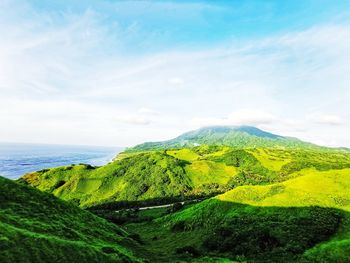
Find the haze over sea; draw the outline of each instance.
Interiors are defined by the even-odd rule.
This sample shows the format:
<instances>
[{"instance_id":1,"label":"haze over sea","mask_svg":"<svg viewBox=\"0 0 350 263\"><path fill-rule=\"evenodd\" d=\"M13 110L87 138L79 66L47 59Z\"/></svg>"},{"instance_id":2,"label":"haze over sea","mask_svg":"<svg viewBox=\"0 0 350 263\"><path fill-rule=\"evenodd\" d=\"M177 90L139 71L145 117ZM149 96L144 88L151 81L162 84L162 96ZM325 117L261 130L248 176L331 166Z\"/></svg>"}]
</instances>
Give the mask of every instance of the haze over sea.
<instances>
[{"instance_id":1,"label":"haze over sea","mask_svg":"<svg viewBox=\"0 0 350 263\"><path fill-rule=\"evenodd\" d=\"M0 175L12 179L16 179L28 172L36 171L42 169L66 165L83 163L98 166L105 164L112 160L123 148L119 147L108 147L86 146L53 145L37 144L5 143L0 143Z\"/></svg>"}]
</instances>

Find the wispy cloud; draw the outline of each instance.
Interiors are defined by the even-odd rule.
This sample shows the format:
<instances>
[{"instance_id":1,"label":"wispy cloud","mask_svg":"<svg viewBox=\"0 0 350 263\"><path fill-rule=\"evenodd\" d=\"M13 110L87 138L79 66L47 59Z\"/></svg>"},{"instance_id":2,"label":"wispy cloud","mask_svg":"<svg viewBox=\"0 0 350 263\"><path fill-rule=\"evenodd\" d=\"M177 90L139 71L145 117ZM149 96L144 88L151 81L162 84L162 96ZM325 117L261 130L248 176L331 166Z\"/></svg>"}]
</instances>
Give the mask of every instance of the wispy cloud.
<instances>
[{"instance_id":1,"label":"wispy cloud","mask_svg":"<svg viewBox=\"0 0 350 263\"><path fill-rule=\"evenodd\" d=\"M116 117L116 120L119 122L128 124L137 125L147 125L151 122L145 118L139 116L133 115L122 115L124 116L120 116Z\"/></svg>"},{"instance_id":2,"label":"wispy cloud","mask_svg":"<svg viewBox=\"0 0 350 263\"><path fill-rule=\"evenodd\" d=\"M264 124L269 124L276 121L277 117L267 112L262 111L255 109L242 109L235 112L230 113L227 117L221 118L195 118L191 120L191 124L197 128L205 126L220 125L229 125L227 126L236 125L247 125L258 126Z\"/></svg>"},{"instance_id":3,"label":"wispy cloud","mask_svg":"<svg viewBox=\"0 0 350 263\"><path fill-rule=\"evenodd\" d=\"M146 107L141 107L140 109L139 107L138 113L145 115L157 115L161 114L157 111Z\"/></svg>"},{"instance_id":4,"label":"wispy cloud","mask_svg":"<svg viewBox=\"0 0 350 263\"><path fill-rule=\"evenodd\" d=\"M0 130L0 140L19 141L17 140L72 143L112 144L126 146L146 140L166 139L190 128L211 125L256 125L277 132L316 141L331 141L334 137L334 145L350 145L348 137L350 126L344 120L349 119L350 81L350 26L346 24L332 24L316 25L308 29L237 41L227 40L214 44L198 46L178 46L143 52L128 49L127 45L147 34L137 22L123 25L124 20L106 21L104 16L98 10L88 9L75 13L64 12L57 20L56 14L36 12L29 4L13 5L14 1L7 1L0 12L0 114L0 122L7 125ZM190 6L183 4L175 7L189 15L198 13L197 22L201 21L200 12L221 11L210 5ZM173 10L172 3L157 4L148 4L153 13L157 8ZM115 9L118 13L137 12L130 3ZM150 43L159 37L151 32L145 41ZM142 131L135 129L133 125L140 125ZM305 116L318 116L310 120Z\"/></svg>"},{"instance_id":5,"label":"wispy cloud","mask_svg":"<svg viewBox=\"0 0 350 263\"><path fill-rule=\"evenodd\" d=\"M345 122L343 118L339 116L335 115L330 115L325 114L321 115L317 115L310 118L312 120L316 123L322 124L333 125L341 125L345 124Z\"/></svg>"}]
</instances>

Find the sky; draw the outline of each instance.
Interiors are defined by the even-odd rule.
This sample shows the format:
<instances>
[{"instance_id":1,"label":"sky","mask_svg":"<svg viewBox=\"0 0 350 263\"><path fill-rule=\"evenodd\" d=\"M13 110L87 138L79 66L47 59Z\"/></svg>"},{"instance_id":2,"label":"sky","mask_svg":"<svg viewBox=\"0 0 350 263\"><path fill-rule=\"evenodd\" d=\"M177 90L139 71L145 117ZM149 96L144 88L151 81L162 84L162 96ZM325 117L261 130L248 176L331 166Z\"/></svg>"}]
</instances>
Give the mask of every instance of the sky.
<instances>
[{"instance_id":1,"label":"sky","mask_svg":"<svg viewBox=\"0 0 350 263\"><path fill-rule=\"evenodd\" d=\"M350 1L322 0L180 1L160 1L64 0L57 1L21 0L0 0L0 142L14 142L115 146L128 147L146 141L158 141L172 138L184 132L205 126L216 125L251 125L273 133L295 137L322 145L350 147Z\"/></svg>"}]
</instances>

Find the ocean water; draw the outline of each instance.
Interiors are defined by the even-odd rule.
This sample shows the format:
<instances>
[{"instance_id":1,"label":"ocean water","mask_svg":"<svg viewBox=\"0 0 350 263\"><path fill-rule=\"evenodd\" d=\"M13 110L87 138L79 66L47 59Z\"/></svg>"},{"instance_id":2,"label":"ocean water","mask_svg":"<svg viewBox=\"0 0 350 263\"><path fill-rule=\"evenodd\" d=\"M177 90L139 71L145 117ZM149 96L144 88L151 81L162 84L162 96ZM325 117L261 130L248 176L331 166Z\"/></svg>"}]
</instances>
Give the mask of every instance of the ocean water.
<instances>
[{"instance_id":1,"label":"ocean water","mask_svg":"<svg viewBox=\"0 0 350 263\"><path fill-rule=\"evenodd\" d=\"M124 149L120 147L105 147L83 146L52 145L34 144L0 143L0 175L12 179L17 179L25 173L58 166L83 163L98 166L103 165L111 161L117 154Z\"/></svg>"}]
</instances>

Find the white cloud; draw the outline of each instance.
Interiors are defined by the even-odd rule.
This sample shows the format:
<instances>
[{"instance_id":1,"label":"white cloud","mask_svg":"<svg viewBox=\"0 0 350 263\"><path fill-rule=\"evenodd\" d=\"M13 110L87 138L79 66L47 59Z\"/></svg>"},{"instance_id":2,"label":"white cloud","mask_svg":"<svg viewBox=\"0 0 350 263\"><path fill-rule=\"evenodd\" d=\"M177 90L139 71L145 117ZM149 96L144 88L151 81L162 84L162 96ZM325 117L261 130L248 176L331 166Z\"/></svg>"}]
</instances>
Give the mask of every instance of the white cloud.
<instances>
[{"instance_id":1,"label":"white cloud","mask_svg":"<svg viewBox=\"0 0 350 263\"><path fill-rule=\"evenodd\" d=\"M229 120L232 120L232 124L233 123L241 125L247 124L245 125L254 125L267 124L277 120L277 119L273 114L266 112L262 110L248 109L244 109L231 113L228 117Z\"/></svg>"},{"instance_id":2,"label":"white cloud","mask_svg":"<svg viewBox=\"0 0 350 263\"><path fill-rule=\"evenodd\" d=\"M183 79L178 77L173 77L175 78L171 78L167 81L170 81L168 82L174 85L180 85L184 83L184 80Z\"/></svg>"},{"instance_id":3,"label":"white cloud","mask_svg":"<svg viewBox=\"0 0 350 263\"><path fill-rule=\"evenodd\" d=\"M191 125L198 127L217 125L225 125L229 126L234 125L247 125L258 126L262 124L268 124L272 122L277 121L277 117L276 117L270 113L261 110L249 109L243 109L230 113L227 117L219 118L195 118L190 121Z\"/></svg>"},{"instance_id":4,"label":"white cloud","mask_svg":"<svg viewBox=\"0 0 350 263\"><path fill-rule=\"evenodd\" d=\"M145 107L141 107L143 108L139 108L138 113L146 115L157 115L161 114L159 112L152 109Z\"/></svg>"},{"instance_id":5,"label":"white cloud","mask_svg":"<svg viewBox=\"0 0 350 263\"><path fill-rule=\"evenodd\" d=\"M129 124L136 125L147 125L151 122L150 121L142 117L133 115L127 115L125 116L119 116L115 118L118 122Z\"/></svg>"},{"instance_id":6,"label":"white cloud","mask_svg":"<svg viewBox=\"0 0 350 263\"><path fill-rule=\"evenodd\" d=\"M343 125L344 123L344 121L342 117L335 115L320 115L312 117L311 116L311 120L312 120L317 123L321 124L332 125Z\"/></svg>"}]
</instances>

